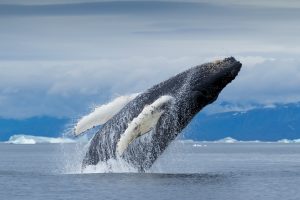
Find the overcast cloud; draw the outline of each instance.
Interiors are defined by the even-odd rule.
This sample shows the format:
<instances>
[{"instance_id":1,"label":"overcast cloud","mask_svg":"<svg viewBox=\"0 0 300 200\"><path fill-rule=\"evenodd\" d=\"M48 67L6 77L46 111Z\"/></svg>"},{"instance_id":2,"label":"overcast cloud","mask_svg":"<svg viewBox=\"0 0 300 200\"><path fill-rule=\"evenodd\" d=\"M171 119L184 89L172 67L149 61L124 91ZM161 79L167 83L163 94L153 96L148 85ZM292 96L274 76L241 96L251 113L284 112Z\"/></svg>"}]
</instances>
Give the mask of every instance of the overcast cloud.
<instances>
[{"instance_id":1,"label":"overcast cloud","mask_svg":"<svg viewBox=\"0 0 300 200\"><path fill-rule=\"evenodd\" d=\"M21 1L16 0L8 1L2 0L0 4L0 109L0 117L11 118L24 118L33 116L46 115L62 117L76 117L88 111L93 105L105 102L119 95L143 91L152 85L188 68L214 59L229 56L234 56L242 61L243 68L239 77L221 95L217 103L227 102L246 105L255 103L264 104L296 102L300 101L300 46L299 41L300 29L299 25L300 7L297 1L262 1L252 1L248 3L233 0L224 2L220 0L211 1L194 1L187 3L178 1L154 2L109 2L95 1L91 4L84 1Z\"/></svg>"}]
</instances>

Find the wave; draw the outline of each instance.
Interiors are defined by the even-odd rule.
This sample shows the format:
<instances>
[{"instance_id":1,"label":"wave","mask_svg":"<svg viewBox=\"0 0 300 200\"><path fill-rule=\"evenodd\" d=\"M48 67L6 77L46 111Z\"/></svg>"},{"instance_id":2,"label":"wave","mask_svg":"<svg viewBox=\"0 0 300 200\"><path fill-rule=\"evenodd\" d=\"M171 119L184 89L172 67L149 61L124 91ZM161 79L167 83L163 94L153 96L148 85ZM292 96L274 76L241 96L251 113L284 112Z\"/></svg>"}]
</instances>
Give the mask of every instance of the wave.
<instances>
[{"instance_id":1,"label":"wave","mask_svg":"<svg viewBox=\"0 0 300 200\"><path fill-rule=\"evenodd\" d=\"M51 144L66 143L75 143L76 141L72 139L68 138L64 138L60 137L56 138L50 137L37 136L27 135L14 135L10 137L9 140L4 143L13 144L42 144L47 143Z\"/></svg>"}]
</instances>

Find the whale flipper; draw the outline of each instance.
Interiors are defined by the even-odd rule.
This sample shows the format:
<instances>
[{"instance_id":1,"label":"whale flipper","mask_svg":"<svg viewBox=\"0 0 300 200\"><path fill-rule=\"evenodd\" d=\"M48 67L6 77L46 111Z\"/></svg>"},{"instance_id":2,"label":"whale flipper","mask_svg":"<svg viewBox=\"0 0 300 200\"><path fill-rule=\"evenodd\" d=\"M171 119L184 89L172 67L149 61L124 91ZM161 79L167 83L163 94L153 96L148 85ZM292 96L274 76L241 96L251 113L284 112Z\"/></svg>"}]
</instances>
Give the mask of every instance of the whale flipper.
<instances>
[{"instance_id":1,"label":"whale flipper","mask_svg":"<svg viewBox=\"0 0 300 200\"><path fill-rule=\"evenodd\" d=\"M137 93L126 96L121 96L114 99L114 100L107 104L105 104L95 108L94 111L87 115L81 118L77 123L75 127L74 135L77 136L82 134L88 130L97 126L102 125L112 118L115 114L116 114L125 106L139 94Z\"/></svg>"},{"instance_id":2,"label":"whale flipper","mask_svg":"<svg viewBox=\"0 0 300 200\"><path fill-rule=\"evenodd\" d=\"M166 95L162 96L155 101L151 104L150 105L146 105L140 114L129 123L127 128L124 133L125 134L122 134L118 143L117 144L117 155L121 156L131 142L138 137L147 133L148 133L155 128L157 123L164 111L163 107L173 99L173 97Z\"/></svg>"}]
</instances>

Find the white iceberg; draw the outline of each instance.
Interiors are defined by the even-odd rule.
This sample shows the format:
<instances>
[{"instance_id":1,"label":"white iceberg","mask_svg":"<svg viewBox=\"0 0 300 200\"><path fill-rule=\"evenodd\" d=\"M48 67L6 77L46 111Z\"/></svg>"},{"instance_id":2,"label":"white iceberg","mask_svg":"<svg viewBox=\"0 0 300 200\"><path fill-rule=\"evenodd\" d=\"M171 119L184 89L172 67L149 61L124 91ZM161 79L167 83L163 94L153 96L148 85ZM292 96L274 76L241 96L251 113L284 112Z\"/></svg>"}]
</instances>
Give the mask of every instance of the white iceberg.
<instances>
[{"instance_id":1,"label":"white iceberg","mask_svg":"<svg viewBox=\"0 0 300 200\"><path fill-rule=\"evenodd\" d=\"M227 138L224 138L215 142L219 143L234 143L239 142L235 139L230 137L225 137Z\"/></svg>"},{"instance_id":2,"label":"white iceberg","mask_svg":"<svg viewBox=\"0 0 300 200\"><path fill-rule=\"evenodd\" d=\"M288 140L290 139L283 139L276 142L281 143L286 143L284 144L293 143L300 143L300 139Z\"/></svg>"},{"instance_id":3,"label":"white iceberg","mask_svg":"<svg viewBox=\"0 0 300 200\"><path fill-rule=\"evenodd\" d=\"M300 143L300 139L291 139L293 140L287 139L283 139L276 141L269 141L251 140L246 141L241 140L237 140L233 138L229 137L227 137L222 139L213 141L201 141L185 140L178 141L181 143L214 143L283 143L287 144L292 143Z\"/></svg>"},{"instance_id":4,"label":"white iceberg","mask_svg":"<svg viewBox=\"0 0 300 200\"><path fill-rule=\"evenodd\" d=\"M34 136L30 135L14 135L10 137L8 141L4 142L10 144L36 144L47 143L51 144L66 143L74 143L75 141L75 140L68 138L64 138L60 137L56 138L50 137Z\"/></svg>"},{"instance_id":5,"label":"white iceberg","mask_svg":"<svg viewBox=\"0 0 300 200\"><path fill-rule=\"evenodd\" d=\"M294 139L294 141L293 139L294 143L300 143L300 139Z\"/></svg>"}]
</instances>

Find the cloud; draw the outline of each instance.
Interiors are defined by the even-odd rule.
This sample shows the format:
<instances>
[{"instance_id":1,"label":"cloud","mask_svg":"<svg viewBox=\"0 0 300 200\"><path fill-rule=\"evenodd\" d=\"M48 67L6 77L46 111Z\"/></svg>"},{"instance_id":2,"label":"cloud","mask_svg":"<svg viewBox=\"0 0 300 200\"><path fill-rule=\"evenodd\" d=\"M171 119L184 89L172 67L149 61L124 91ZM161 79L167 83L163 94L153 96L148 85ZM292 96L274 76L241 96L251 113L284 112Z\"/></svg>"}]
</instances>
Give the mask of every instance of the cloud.
<instances>
[{"instance_id":1,"label":"cloud","mask_svg":"<svg viewBox=\"0 0 300 200\"><path fill-rule=\"evenodd\" d=\"M85 2L58 4L30 4L26 5L18 4L0 4L0 15L5 16L46 16L61 15L66 16L71 15L112 15L110 14L119 15L139 15L160 14L164 12L171 13L175 11L179 13L187 13L191 12L202 11L206 13L212 11L210 10L216 11L217 6L212 6L206 3L186 2L149 1L148 1L104 1L100 2Z\"/></svg>"},{"instance_id":2,"label":"cloud","mask_svg":"<svg viewBox=\"0 0 300 200\"><path fill-rule=\"evenodd\" d=\"M297 102L300 101L300 92L299 88L300 82L300 61L297 59L276 59L272 58L266 59L264 61L260 58L258 58L256 63L251 60L252 64L248 64L245 62L244 66L240 74L233 84L225 90L221 97L225 101L240 103L259 103L264 104Z\"/></svg>"},{"instance_id":3,"label":"cloud","mask_svg":"<svg viewBox=\"0 0 300 200\"><path fill-rule=\"evenodd\" d=\"M1 63L2 66L6 66L0 75L0 102L1 107L0 116L16 118L24 118L39 115L50 115L63 117L78 116L89 111L93 105L98 105L108 101L117 96L142 91L161 81L194 65L200 64L198 60L202 60L201 63L214 58L204 58L200 59L196 57L170 58L157 57L159 58L149 58L135 58L104 60L80 62L66 61L58 63L41 61L37 62L30 61ZM292 59L279 59L259 57L241 56L236 57L243 62L243 68L238 78L223 91L218 102L228 102L248 108L254 103L266 104L275 103L284 103L300 101L299 89L300 81L300 61Z\"/></svg>"},{"instance_id":4,"label":"cloud","mask_svg":"<svg viewBox=\"0 0 300 200\"><path fill-rule=\"evenodd\" d=\"M235 56L243 62L244 66L240 76L221 94L219 102L225 101L244 105L253 103L288 102L299 100L297 85L299 85L299 59L300 47L298 38L300 33L299 22L300 13L295 1L283 2L256 1L248 3L232 0L225 2L220 0L183 2L178 1L152 2L125 2L95 1L91 3L82 0L74 1L25 1L12 0L0 2L0 45L0 117L23 118L39 115L49 115L65 117L76 116L89 111L91 106L106 102L117 96L142 91L163 80L190 67L222 57Z\"/></svg>"},{"instance_id":5,"label":"cloud","mask_svg":"<svg viewBox=\"0 0 300 200\"><path fill-rule=\"evenodd\" d=\"M268 7L293 8L300 7L300 5L299 1L295 0L287 0L283 1L279 0L254 0L250 1L232 0L226 0L228 1L220 0L189 0L189 2L200 3L206 3L234 5L260 6L267 7ZM25 1L21 0L1 0L0 4L5 4L26 5L38 5L65 4L84 3L89 2L86 0L42 0L44 1L36 0L29 0ZM109 0L90 0L90 2L109 2ZM165 2L181 2L183 1L177 0L165 0ZM129 0L127 0L119 0L119 2L125 2ZM160 0L152 0L155 1L162 1ZM146 1L150 1L148 0L143 0Z\"/></svg>"},{"instance_id":6,"label":"cloud","mask_svg":"<svg viewBox=\"0 0 300 200\"><path fill-rule=\"evenodd\" d=\"M90 110L91 106L106 102L117 96L141 91L181 70L185 65L187 60L184 58L169 59L161 57L147 58L137 57L125 58L88 61L60 61L56 62L50 61L12 61L0 62L1 67L0 80L0 116L12 118L25 118L38 115L49 115L63 117L77 116Z\"/></svg>"},{"instance_id":7,"label":"cloud","mask_svg":"<svg viewBox=\"0 0 300 200\"><path fill-rule=\"evenodd\" d=\"M41 59L48 60L67 60L74 59L79 60L96 59L117 56L161 56L170 57L181 56L233 54L244 52L252 53L273 52L299 53L298 36L300 32L298 21L300 14L297 9L285 8L285 9L228 5L220 4L172 2L97 2L93 3L37 5L0 5L2 16L0 20L1 31L0 32L1 50L0 60L37 60Z\"/></svg>"}]
</instances>

